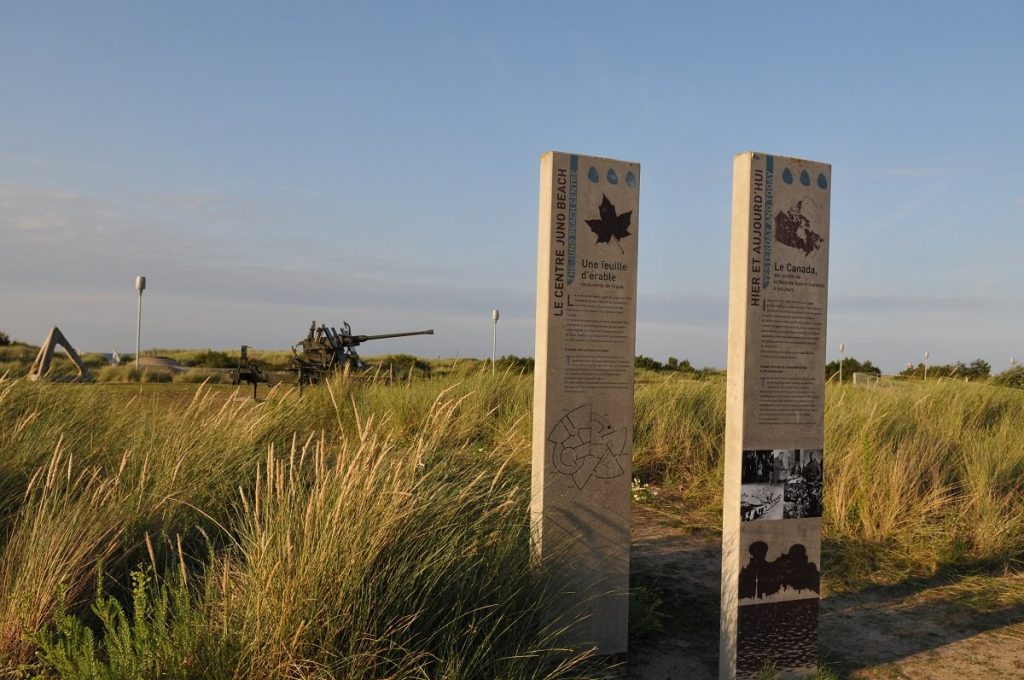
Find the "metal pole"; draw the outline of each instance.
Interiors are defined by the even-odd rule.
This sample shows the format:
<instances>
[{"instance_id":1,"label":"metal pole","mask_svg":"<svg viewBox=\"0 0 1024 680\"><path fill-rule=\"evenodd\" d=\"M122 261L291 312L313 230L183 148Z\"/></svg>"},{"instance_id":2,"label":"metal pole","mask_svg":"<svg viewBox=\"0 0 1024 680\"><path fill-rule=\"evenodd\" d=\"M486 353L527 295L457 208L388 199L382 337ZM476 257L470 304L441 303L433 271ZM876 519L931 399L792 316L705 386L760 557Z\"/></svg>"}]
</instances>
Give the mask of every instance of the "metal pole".
<instances>
[{"instance_id":1,"label":"metal pole","mask_svg":"<svg viewBox=\"0 0 1024 680\"><path fill-rule=\"evenodd\" d=\"M492 373L494 373L496 369L496 328L500 313L498 309L492 309L492 316L493 327L492 334Z\"/></svg>"},{"instance_id":2,"label":"metal pole","mask_svg":"<svg viewBox=\"0 0 1024 680\"><path fill-rule=\"evenodd\" d=\"M839 346L840 355L839 378L839 384L842 385L843 379L843 365L845 345L842 342Z\"/></svg>"},{"instance_id":3,"label":"metal pole","mask_svg":"<svg viewBox=\"0 0 1024 680\"><path fill-rule=\"evenodd\" d=\"M140 366L141 329L142 301L142 294L146 286L146 276L138 276L136 280L136 288L138 292L137 334L135 360L135 367L137 371Z\"/></svg>"},{"instance_id":4,"label":"metal pole","mask_svg":"<svg viewBox=\"0 0 1024 680\"><path fill-rule=\"evenodd\" d=\"M928 366L929 353L927 350L924 354L925 363L924 364L924 379L926 382L927 378Z\"/></svg>"}]
</instances>

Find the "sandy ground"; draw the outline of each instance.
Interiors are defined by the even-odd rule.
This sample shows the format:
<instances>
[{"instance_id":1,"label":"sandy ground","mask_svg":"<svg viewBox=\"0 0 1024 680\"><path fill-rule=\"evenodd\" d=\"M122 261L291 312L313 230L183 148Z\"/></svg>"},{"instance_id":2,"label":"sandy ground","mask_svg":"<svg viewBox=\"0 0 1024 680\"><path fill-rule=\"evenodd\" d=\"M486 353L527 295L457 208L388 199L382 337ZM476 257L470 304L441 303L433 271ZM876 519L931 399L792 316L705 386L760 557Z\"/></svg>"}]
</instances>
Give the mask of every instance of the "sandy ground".
<instances>
[{"instance_id":1,"label":"sandy ground","mask_svg":"<svg viewBox=\"0 0 1024 680\"><path fill-rule=\"evenodd\" d=\"M1022 575L978 578L963 582L889 586L824 597L821 606L819 643L822 660L842 678L954 680L990 678L1024 678L1024 602L1000 603L989 596L1008 585L1019 586ZM671 517L649 507L635 505L632 561L633 587L642 586L662 598L662 608L668 615L661 633L635 643L630 649L627 677L633 680L700 680L717 678L717 661L720 569L720 541L716 536L694 535L672 525Z\"/></svg>"}]
</instances>

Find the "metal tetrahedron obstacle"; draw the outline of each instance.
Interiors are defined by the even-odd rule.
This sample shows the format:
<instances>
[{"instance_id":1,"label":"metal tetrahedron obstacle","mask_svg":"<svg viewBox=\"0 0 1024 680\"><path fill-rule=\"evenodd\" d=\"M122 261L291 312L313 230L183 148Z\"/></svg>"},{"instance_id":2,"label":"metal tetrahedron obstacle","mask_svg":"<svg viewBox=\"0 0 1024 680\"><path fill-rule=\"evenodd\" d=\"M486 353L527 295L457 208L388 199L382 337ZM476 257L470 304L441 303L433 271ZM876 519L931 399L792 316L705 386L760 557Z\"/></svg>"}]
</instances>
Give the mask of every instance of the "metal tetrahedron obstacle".
<instances>
[{"instance_id":1,"label":"metal tetrahedron obstacle","mask_svg":"<svg viewBox=\"0 0 1024 680\"><path fill-rule=\"evenodd\" d=\"M77 376L71 379L83 382L91 382L93 378L75 350L58 327L54 326L50 331L36 356L28 375L29 380L33 381L46 379L49 373L51 363L55 351L58 346L62 347L78 372Z\"/></svg>"}]
</instances>

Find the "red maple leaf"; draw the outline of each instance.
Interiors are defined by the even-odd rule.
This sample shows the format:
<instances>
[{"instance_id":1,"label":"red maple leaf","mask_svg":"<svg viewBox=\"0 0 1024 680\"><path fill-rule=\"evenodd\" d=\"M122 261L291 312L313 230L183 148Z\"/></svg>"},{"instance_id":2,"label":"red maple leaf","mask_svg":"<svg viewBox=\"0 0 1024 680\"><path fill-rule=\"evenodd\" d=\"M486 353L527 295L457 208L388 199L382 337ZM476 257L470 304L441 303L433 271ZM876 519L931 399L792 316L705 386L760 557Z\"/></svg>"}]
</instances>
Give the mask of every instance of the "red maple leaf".
<instances>
[{"instance_id":1,"label":"red maple leaf","mask_svg":"<svg viewBox=\"0 0 1024 680\"><path fill-rule=\"evenodd\" d=\"M629 229L632 211L628 211L618 216L615 207L603 193L603 199L599 209L600 219L586 219L587 224L597 236L597 243L610 242L613 236L616 240L621 252L623 247L618 243L620 239L631 235Z\"/></svg>"}]
</instances>

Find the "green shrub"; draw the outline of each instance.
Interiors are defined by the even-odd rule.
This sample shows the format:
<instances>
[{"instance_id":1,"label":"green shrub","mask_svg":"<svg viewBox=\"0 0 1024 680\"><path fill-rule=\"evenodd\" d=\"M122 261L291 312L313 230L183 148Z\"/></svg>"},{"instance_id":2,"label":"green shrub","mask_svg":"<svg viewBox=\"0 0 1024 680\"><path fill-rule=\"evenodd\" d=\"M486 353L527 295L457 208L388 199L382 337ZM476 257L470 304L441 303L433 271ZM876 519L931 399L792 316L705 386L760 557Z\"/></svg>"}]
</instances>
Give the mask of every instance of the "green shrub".
<instances>
[{"instance_id":1,"label":"green shrub","mask_svg":"<svg viewBox=\"0 0 1024 680\"><path fill-rule=\"evenodd\" d=\"M1017 365L999 374L994 378L993 383L1000 386L1020 389L1024 389L1024 365Z\"/></svg>"},{"instance_id":2,"label":"green shrub","mask_svg":"<svg viewBox=\"0 0 1024 680\"><path fill-rule=\"evenodd\" d=\"M522 357L515 355L506 355L499 358L496 367L500 370L512 370L522 372L533 373L535 366L535 361L533 357Z\"/></svg>"},{"instance_id":3,"label":"green shrub","mask_svg":"<svg viewBox=\"0 0 1024 680\"><path fill-rule=\"evenodd\" d=\"M650 589L644 586L639 586L630 589L628 610L629 622L629 636L631 642L641 641L663 632L665 620L668 616L663 612L664 604L662 598Z\"/></svg>"},{"instance_id":4,"label":"green shrub","mask_svg":"<svg viewBox=\"0 0 1024 680\"><path fill-rule=\"evenodd\" d=\"M60 677L88 680L144 680L148 678L165 678L169 680L188 680L196 677L229 679L241 660L241 649L223 629L210 626L207 619L214 589L192 592L183 571L171 570L167 579L159 584L150 569L140 568L131 573L130 606L125 606L114 596L104 593L102 581L90 610L99 625L96 633L79 617L68 613L62 599L52 624L35 636L42 666Z\"/></svg>"},{"instance_id":5,"label":"green shrub","mask_svg":"<svg viewBox=\"0 0 1024 680\"><path fill-rule=\"evenodd\" d=\"M227 370L219 370L208 368L191 368L186 371L175 373L172 377L172 381L178 383L199 383L208 382L212 384L231 384L231 372Z\"/></svg>"},{"instance_id":6,"label":"green shrub","mask_svg":"<svg viewBox=\"0 0 1024 680\"><path fill-rule=\"evenodd\" d=\"M181 360L182 365L192 367L215 368L236 368L238 364L238 356L233 357L226 352L207 349L196 353L185 359Z\"/></svg>"},{"instance_id":7,"label":"green shrub","mask_svg":"<svg viewBox=\"0 0 1024 680\"><path fill-rule=\"evenodd\" d=\"M840 363L840 360L834 360L827 363L825 369L826 379L831 379L835 376L839 375L841 369L844 382L850 380L853 373L857 372L877 375L881 375L881 370L877 367L869 360L862 361L852 357L845 357Z\"/></svg>"},{"instance_id":8,"label":"green shrub","mask_svg":"<svg viewBox=\"0 0 1024 680\"><path fill-rule=\"evenodd\" d=\"M431 372L431 367L429 363L415 356L406 354L394 354L371 358L366 361L368 368L382 376L386 376L391 379L406 379L412 376L421 378L429 376Z\"/></svg>"}]
</instances>

